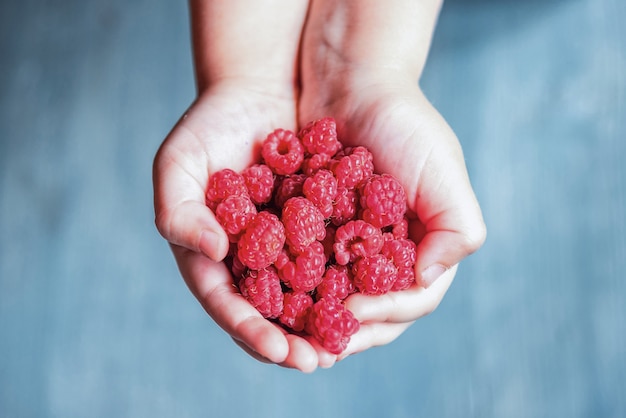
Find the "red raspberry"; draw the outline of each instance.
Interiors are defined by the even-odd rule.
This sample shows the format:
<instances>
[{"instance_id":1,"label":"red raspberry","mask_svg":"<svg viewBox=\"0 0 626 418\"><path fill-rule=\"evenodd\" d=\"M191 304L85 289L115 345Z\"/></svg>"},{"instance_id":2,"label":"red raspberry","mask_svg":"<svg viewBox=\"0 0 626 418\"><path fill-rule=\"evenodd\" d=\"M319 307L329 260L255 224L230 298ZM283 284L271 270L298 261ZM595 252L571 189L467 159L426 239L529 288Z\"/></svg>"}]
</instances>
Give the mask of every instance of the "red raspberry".
<instances>
[{"instance_id":1,"label":"red raspberry","mask_svg":"<svg viewBox=\"0 0 626 418\"><path fill-rule=\"evenodd\" d=\"M274 176L270 168L264 164L256 164L249 167L242 172L249 196L253 203L260 205L267 203L271 200L274 184Z\"/></svg>"},{"instance_id":2,"label":"red raspberry","mask_svg":"<svg viewBox=\"0 0 626 418\"><path fill-rule=\"evenodd\" d=\"M316 295L317 299L326 298L334 298L340 300L342 300L357 290L353 282L350 269L346 266L334 265L327 269L320 284L316 287Z\"/></svg>"},{"instance_id":3,"label":"red raspberry","mask_svg":"<svg viewBox=\"0 0 626 418\"><path fill-rule=\"evenodd\" d=\"M402 217L404 218L399 222L392 225L391 226L391 231L393 235L396 239L404 239L408 238L408 220L406 217Z\"/></svg>"},{"instance_id":4,"label":"red raspberry","mask_svg":"<svg viewBox=\"0 0 626 418\"><path fill-rule=\"evenodd\" d=\"M227 233L231 242L237 242L242 231L244 231L252 219L256 216L257 212L256 208L248 196L242 195L233 195L226 198L217 205L215 212L217 220Z\"/></svg>"},{"instance_id":5,"label":"red raspberry","mask_svg":"<svg viewBox=\"0 0 626 418\"><path fill-rule=\"evenodd\" d=\"M324 247L320 242L314 241L292 260L285 262L283 258L276 265L279 271L279 275L285 284L295 291L309 292L315 289L321 282L325 269L326 259L324 253Z\"/></svg>"},{"instance_id":6,"label":"red raspberry","mask_svg":"<svg viewBox=\"0 0 626 418\"><path fill-rule=\"evenodd\" d=\"M333 212L333 202L337 194L337 181L331 172L324 169L319 169L313 176L306 179L303 185L303 193L320 211L325 218L329 218Z\"/></svg>"},{"instance_id":7,"label":"red raspberry","mask_svg":"<svg viewBox=\"0 0 626 418\"><path fill-rule=\"evenodd\" d=\"M336 262L341 265L345 265L351 262L355 262L358 258L371 256L380 252L384 242L381 230L362 220L354 220L347 223L337 229L335 236L334 252Z\"/></svg>"},{"instance_id":8,"label":"red raspberry","mask_svg":"<svg viewBox=\"0 0 626 418\"><path fill-rule=\"evenodd\" d=\"M416 260L416 244L412 241L408 239L396 239L387 241L384 243L380 252L393 262L398 267L414 267Z\"/></svg>"},{"instance_id":9,"label":"red raspberry","mask_svg":"<svg viewBox=\"0 0 626 418\"><path fill-rule=\"evenodd\" d=\"M295 173L299 169L304 158L304 148L299 140L294 133L288 130L278 129L269 134L263 143L262 148L262 156L266 164L271 168L274 173L281 175L286 175Z\"/></svg>"},{"instance_id":10,"label":"red raspberry","mask_svg":"<svg viewBox=\"0 0 626 418\"><path fill-rule=\"evenodd\" d=\"M279 183L276 189L275 193L274 202L277 207L282 208L287 200L293 197L303 196L302 188L305 181L307 177L302 174L295 174L288 176L284 177Z\"/></svg>"},{"instance_id":11,"label":"red raspberry","mask_svg":"<svg viewBox=\"0 0 626 418\"><path fill-rule=\"evenodd\" d=\"M364 182L360 187L360 204L363 210L362 215L362 219L379 228L381 228L401 222L406 212L406 194L401 184L392 176L387 174L373 176Z\"/></svg>"},{"instance_id":12,"label":"red raspberry","mask_svg":"<svg viewBox=\"0 0 626 418\"><path fill-rule=\"evenodd\" d=\"M316 172L321 169L327 169L329 165L331 158L326 154L315 154L309 157L305 157L301 167L301 171L307 176L312 176Z\"/></svg>"},{"instance_id":13,"label":"red raspberry","mask_svg":"<svg viewBox=\"0 0 626 418\"><path fill-rule=\"evenodd\" d=\"M316 120L308 123L298 134L306 150L310 154L325 154L331 157L342 147L337 137L336 124L333 118L327 118Z\"/></svg>"},{"instance_id":14,"label":"red raspberry","mask_svg":"<svg viewBox=\"0 0 626 418\"><path fill-rule=\"evenodd\" d=\"M397 269L393 263L382 254L377 254L372 256L359 259L352 267L354 276L354 283L358 290L362 293L370 295L380 295L389 292L397 279L398 273Z\"/></svg>"},{"instance_id":15,"label":"red raspberry","mask_svg":"<svg viewBox=\"0 0 626 418\"><path fill-rule=\"evenodd\" d=\"M255 270L259 270L267 267L275 261L283 248L285 241L285 230L283 225L277 216L266 211L262 211L255 216L250 222L238 242L238 256L242 263L251 269Z\"/></svg>"},{"instance_id":16,"label":"red raspberry","mask_svg":"<svg viewBox=\"0 0 626 418\"><path fill-rule=\"evenodd\" d=\"M358 321L351 312L338 300L331 298L322 298L314 304L310 313L305 329L310 335L314 336L325 349L334 354L339 354L344 351L348 344L351 336L359 330L360 326Z\"/></svg>"},{"instance_id":17,"label":"red raspberry","mask_svg":"<svg viewBox=\"0 0 626 418\"><path fill-rule=\"evenodd\" d=\"M231 260L232 266L231 264L231 269L232 273L236 280L237 280L242 277L246 273L247 269L247 268L241 261L238 256L238 254L235 245L235 250L233 253Z\"/></svg>"},{"instance_id":18,"label":"red raspberry","mask_svg":"<svg viewBox=\"0 0 626 418\"><path fill-rule=\"evenodd\" d=\"M357 193L354 189L349 189L345 187L338 187L337 192L333 206L333 212L331 216L331 221L334 225L338 226L342 225L355 218L358 210L359 197Z\"/></svg>"},{"instance_id":19,"label":"red raspberry","mask_svg":"<svg viewBox=\"0 0 626 418\"><path fill-rule=\"evenodd\" d=\"M381 253L390 260L396 267L398 271L398 276L391 290L397 291L407 289L415 280L415 275L414 266L417 258L416 253L416 244L410 239L398 239L390 240L384 243Z\"/></svg>"},{"instance_id":20,"label":"red raspberry","mask_svg":"<svg viewBox=\"0 0 626 418\"><path fill-rule=\"evenodd\" d=\"M343 156L337 155L334 161L331 161L330 166L331 170L337 179L339 187L355 188L364 180L372 176L374 169L372 154L364 147L357 147L353 148L345 148Z\"/></svg>"},{"instance_id":21,"label":"red raspberry","mask_svg":"<svg viewBox=\"0 0 626 418\"><path fill-rule=\"evenodd\" d=\"M411 286L416 280L415 272L414 267L398 267L398 276L391 289L393 291L398 291L405 290L411 287Z\"/></svg>"},{"instance_id":22,"label":"red raspberry","mask_svg":"<svg viewBox=\"0 0 626 418\"><path fill-rule=\"evenodd\" d=\"M304 197L294 197L286 201L282 211L282 220L285 230L286 241L291 251L296 254L301 252L312 243L317 240L323 240L326 232L325 228L324 217L314 204Z\"/></svg>"},{"instance_id":23,"label":"red raspberry","mask_svg":"<svg viewBox=\"0 0 626 418\"><path fill-rule=\"evenodd\" d=\"M239 287L242 295L266 318L277 318L283 313L283 295L279 277L275 269L271 266L261 270L249 270L239 283Z\"/></svg>"},{"instance_id":24,"label":"red raspberry","mask_svg":"<svg viewBox=\"0 0 626 418\"><path fill-rule=\"evenodd\" d=\"M304 331L306 321L313 304L313 299L308 293L302 292L286 292L284 295L284 302L283 313L279 318L279 322L297 332Z\"/></svg>"},{"instance_id":25,"label":"red raspberry","mask_svg":"<svg viewBox=\"0 0 626 418\"><path fill-rule=\"evenodd\" d=\"M219 203L227 197L233 195L247 195L247 190L245 185L245 181L242 175L230 169L226 168L216 172L209 177L208 185L206 193L206 201L208 206L214 211Z\"/></svg>"}]
</instances>

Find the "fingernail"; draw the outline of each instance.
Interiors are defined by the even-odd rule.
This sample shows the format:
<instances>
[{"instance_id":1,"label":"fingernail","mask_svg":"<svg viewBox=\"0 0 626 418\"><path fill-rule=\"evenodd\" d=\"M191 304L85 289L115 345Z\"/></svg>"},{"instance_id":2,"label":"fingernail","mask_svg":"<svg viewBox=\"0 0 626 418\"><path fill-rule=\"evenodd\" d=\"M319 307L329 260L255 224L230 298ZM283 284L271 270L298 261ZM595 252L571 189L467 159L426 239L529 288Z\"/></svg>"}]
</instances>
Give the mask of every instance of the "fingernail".
<instances>
[{"instance_id":1,"label":"fingernail","mask_svg":"<svg viewBox=\"0 0 626 418\"><path fill-rule=\"evenodd\" d=\"M430 287L447 269L443 266L439 264L434 264L422 271L421 277L421 281L422 285L426 288Z\"/></svg>"},{"instance_id":2,"label":"fingernail","mask_svg":"<svg viewBox=\"0 0 626 418\"><path fill-rule=\"evenodd\" d=\"M221 261L216 259L216 253L220 247L220 242L221 238L218 234L210 230L205 230L201 232L199 244L199 248L201 252L214 261Z\"/></svg>"}]
</instances>

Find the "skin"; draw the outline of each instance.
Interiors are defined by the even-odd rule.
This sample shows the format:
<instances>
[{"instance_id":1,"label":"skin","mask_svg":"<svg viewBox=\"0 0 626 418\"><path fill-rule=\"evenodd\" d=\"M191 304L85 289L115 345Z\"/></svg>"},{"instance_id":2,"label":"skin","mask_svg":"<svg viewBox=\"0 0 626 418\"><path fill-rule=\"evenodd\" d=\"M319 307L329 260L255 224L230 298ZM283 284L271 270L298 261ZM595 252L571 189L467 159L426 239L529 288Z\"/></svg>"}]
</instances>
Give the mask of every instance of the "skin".
<instances>
[{"instance_id":1,"label":"skin","mask_svg":"<svg viewBox=\"0 0 626 418\"><path fill-rule=\"evenodd\" d=\"M435 1L393 0L388 2L333 0L292 1L264 0L254 2L239 0L225 2L190 0L195 65L198 96L162 144L156 156L153 171L156 225L160 233L169 241L183 279L206 311L245 352L261 361L310 372L319 367L329 367L348 355L393 341L417 319L435 310L455 276L457 263L483 245L485 229L480 210L469 181L460 145L452 130L424 96L417 82L425 63L440 4ZM210 174L227 167L239 171L259 159L259 142L275 128L296 130L310 120L330 115L336 118L340 135L350 144L366 145L372 152L378 169L395 175L406 189L412 218L410 236L418 242L417 284L408 290L377 297L354 294L345 302L362 324L344 353L338 356L328 353L314 339L291 335L265 319L235 290L228 268L221 262L228 251L228 238L205 203L204 194Z\"/></svg>"}]
</instances>

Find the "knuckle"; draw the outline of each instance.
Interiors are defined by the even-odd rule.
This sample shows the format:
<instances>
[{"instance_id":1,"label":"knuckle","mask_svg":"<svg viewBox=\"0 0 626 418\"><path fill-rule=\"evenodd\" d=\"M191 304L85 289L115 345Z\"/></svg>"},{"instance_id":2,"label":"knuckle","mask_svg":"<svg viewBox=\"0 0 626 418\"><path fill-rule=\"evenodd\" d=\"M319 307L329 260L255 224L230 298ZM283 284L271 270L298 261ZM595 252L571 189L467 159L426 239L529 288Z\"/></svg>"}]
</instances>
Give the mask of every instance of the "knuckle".
<instances>
[{"instance_id":1,"label":"knuckle","mask_svg":"<svg viewBox=\"0 0 626 418\"><path fill-rule=\"evenodd\" d=\"M471 254L478 250L484 243L486 239L487 233L486 226L483 220L473 225L469 228L463 233L463 242L462 246L465 251L469 254Z\"/></svg>"}]
</instances>

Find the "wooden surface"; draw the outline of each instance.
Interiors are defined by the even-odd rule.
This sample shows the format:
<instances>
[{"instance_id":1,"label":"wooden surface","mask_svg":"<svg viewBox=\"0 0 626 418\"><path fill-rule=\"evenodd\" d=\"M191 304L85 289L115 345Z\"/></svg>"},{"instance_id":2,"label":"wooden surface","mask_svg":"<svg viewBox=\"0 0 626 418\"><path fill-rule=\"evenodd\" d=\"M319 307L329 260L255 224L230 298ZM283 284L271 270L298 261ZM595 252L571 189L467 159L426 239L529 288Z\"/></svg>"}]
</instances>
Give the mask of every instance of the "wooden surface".
<instances>
[{"instance_id":1,"label":"wooden surface","mask_svg":"<svg viewBox=\"0 0 626 418\"><path fill-rule=\"evenodd\" d=\"M626 417L626 168L626 3L621 0L505 1L449 1L444 8L422 86L461 138L474 186L483 208L490 234L484 248L463 263L456 280L437 312L418 322L395 343L357 355L328 370L306 375L258 363L240 351L206 315L187 291L166 245L156 232L152 220L151 160L160 142L194 96L185 2L3 0L0 15L0 417L331 417Z\"/></svg>"}]
</instances>

